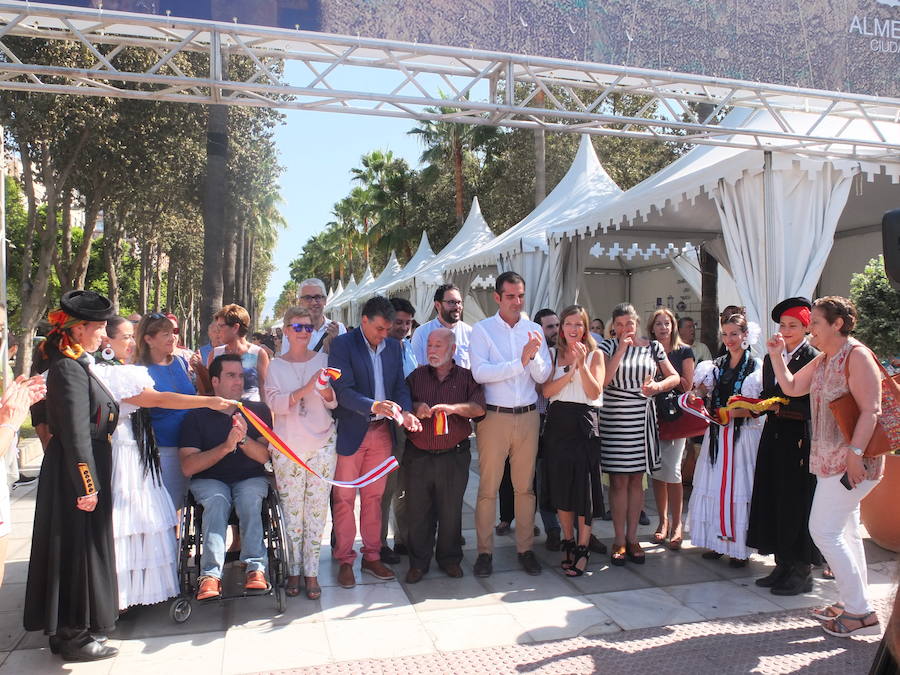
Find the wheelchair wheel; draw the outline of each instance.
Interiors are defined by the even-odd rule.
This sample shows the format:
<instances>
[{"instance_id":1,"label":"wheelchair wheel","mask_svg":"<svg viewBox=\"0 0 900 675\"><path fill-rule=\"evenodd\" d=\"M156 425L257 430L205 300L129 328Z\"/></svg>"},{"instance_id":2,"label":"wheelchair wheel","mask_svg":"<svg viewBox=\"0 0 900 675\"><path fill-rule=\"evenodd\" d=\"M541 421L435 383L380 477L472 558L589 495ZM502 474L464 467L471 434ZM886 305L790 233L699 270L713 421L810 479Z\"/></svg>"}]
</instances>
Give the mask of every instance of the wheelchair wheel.
<instances>
[{"instance_id":1,"label":"wheelchair wheel","mask_svg":"<svg viewBox=\"0 0 900 675\"><path fill-rule=\"evenodd\" d=\"M176 599L171 603L170 610L170 617L177 623L185 623L189 618L192 611L192 604L190 598L181 597Z\"/></svg>"},{"instance_id":2,"label":"wheelchair wheel","mask_svg":"<svg viewBox=\"0 0 900 675\"><path fill-rule=\"evenodd\" d=\"M276 491L272 490L269 496L267 514L267 530L270 578L277 607L279 613L284 612L286 605L286 596L285 585L289 562L289 554L284 527L284 517Z\"/></svg>"}]
</instances>

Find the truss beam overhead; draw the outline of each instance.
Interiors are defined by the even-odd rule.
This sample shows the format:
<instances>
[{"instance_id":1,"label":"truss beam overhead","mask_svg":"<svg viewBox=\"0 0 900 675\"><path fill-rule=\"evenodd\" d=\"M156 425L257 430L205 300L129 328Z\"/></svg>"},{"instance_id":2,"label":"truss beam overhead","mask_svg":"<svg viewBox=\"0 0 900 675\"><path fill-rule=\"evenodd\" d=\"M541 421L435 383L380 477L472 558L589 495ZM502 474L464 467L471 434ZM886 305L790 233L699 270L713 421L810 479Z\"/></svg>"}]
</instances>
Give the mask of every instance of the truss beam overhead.
<instances>
[{"instance_id":1,"label":"truss beam overhead","mask_svg":"<svg viewBox=\"0 0 900 675\"><path fill-rule=\"evenodd\" d=\"M869 96L619 66L273 28L0 0L0 89L197 103L299 109L549 130L753 149L779 149L809 156L829 156L900 163L900 138L884 134L880 123L900 123L900 99ZM94 61L88 69L27 62L10 38L62 40L81 45ZM775 122L774 128L729 128L714 124L714 116L728 105L767 110ZM631 116L618 114L610 103L616 93L647 97L647 103ZM126 48L148 51L146 70L129 69L118 56ZM179 54L200 54L205 73L187 76L178 63ZM222 67L228 57L242 57L248 64L246 78L229 77ZM363 91L346 89L347 73L359 74L361 69L381 74L371 78L352 78L372 83ZM708 104L715 113L700 120L691 104ZM799 129L790 113L811 113ZM515 101L511 91L527 90L523 101ZM566 101L554 94L553 87L570 95ZM279 61L291 64L282 74L276 67ZM872 133L852 135L861 126ZM840 125L822 123L839 117Z\"/></svg>"}]
</instances>

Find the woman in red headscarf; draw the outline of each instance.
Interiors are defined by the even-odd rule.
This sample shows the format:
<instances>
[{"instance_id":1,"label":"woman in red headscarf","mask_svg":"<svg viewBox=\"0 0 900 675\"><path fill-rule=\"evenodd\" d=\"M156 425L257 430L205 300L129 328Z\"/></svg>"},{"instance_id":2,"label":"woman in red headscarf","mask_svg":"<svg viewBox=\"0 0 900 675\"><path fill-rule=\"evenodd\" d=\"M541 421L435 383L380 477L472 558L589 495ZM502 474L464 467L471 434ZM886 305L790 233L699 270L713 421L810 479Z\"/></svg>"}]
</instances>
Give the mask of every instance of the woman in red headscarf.
<instances>
[{"instance_id":1,"label":"woman in red headscarf","mask_svg":"<svg viewBox=\"0 0 900 675\"><path fill-rule=\"evenodd\" d=\"M777 567L768 575L755 581L758 586L769 588L774 595L795 595L812 591L811 566L822 563L822 557L809 534L808 521L817 479L809 470L810 438L810 396L790 397L790 403L776 407L768 412L758 451L747 543L761 554L774 554ZM772 320L779 324L779 331L786 341L781 356L790 372L796 373L820 353L810 345L806 337L811 315L811 303L805 298L789 298L776 305L772 312ZM785 396L776 380L770 355L765 356L762 373L763 383L762 398Z\"/></svg>"}]
</instances>

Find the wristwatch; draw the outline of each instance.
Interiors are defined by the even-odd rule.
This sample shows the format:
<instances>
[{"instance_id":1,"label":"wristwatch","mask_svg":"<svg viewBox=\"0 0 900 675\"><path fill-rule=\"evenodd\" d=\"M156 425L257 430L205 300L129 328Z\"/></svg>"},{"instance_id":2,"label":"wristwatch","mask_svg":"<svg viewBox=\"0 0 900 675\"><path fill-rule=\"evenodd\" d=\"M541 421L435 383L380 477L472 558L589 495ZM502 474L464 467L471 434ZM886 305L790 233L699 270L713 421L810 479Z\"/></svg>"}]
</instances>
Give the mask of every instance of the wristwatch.
<instances>
[{"instance_id":1,"label":"wristwatch","mask_svg":"<svg viewBox=\"0 0 900 675\"><path fill-rule=\"evenodd\" d=\"M862 457L865 451L861 448L850 445L848 445L849 450L855 455L859 457Z\"/></svg>"}]
</instances>

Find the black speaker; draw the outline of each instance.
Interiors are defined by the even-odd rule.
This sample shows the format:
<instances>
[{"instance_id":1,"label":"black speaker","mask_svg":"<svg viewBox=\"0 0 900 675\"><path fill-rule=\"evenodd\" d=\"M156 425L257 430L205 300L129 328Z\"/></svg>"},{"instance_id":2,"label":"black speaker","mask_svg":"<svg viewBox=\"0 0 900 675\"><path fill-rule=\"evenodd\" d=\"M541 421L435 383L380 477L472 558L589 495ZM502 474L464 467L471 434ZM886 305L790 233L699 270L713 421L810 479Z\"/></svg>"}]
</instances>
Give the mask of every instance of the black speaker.
<instances>
[{"instance_id":1,"label":"black speaker","mask_svg":"<svg viewBox=\"0 0 900 675\"><path fill-rule=\"evenodd\" d=\"M882 221L883 246L886 274L896 288L900 283L900 208L885 212Z\"/></svg>"}]
</instances>

